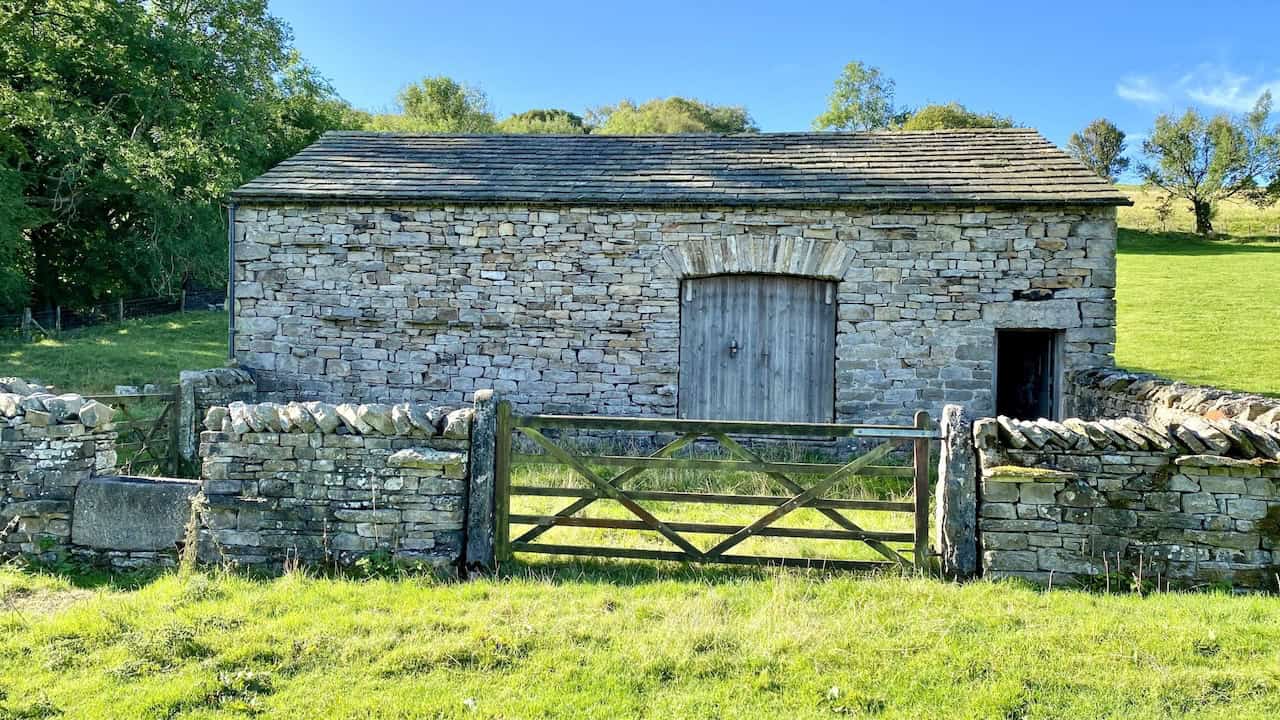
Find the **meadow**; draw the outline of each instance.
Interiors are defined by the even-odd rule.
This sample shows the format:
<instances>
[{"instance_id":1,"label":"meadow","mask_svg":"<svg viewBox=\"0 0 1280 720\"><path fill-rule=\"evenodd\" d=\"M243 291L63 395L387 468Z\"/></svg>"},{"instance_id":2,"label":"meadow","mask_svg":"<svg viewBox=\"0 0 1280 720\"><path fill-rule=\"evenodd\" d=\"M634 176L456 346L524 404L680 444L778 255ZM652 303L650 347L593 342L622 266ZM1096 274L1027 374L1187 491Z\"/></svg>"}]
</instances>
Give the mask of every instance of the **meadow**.
<instances>
[{"instance_id":1,"label":"meadow","mask_svg":"<svg viewBox=\"0 0 1280 720\"><path fill-rule=\"evenodd\" d=\"M1090 594L983 581L960 586L922 578L626 564L517 564L494 576L463 583L416 576L379 579L323 578L296 572L270 581L223 574L164 575L135 589L77 588L67 579L9 569L0 571L0 717L45 718L427 718L945 717L960 718L1265 718L1280 713L1280 607L1274 597L1215 594Z\"/></svg>"}]
</instances>

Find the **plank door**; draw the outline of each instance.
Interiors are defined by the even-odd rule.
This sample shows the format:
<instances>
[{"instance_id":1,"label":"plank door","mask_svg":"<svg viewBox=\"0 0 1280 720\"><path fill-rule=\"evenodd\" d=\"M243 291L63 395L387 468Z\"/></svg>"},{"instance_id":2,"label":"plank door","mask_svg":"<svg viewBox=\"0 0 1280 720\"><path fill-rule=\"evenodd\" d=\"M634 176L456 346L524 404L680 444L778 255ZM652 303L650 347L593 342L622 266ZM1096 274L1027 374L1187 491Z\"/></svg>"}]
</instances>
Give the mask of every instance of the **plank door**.
<instances>
[{"instance_id":1,"label":"plank door","mask_svg":"<svg viewBox=\"0 0 1280 720\"><path fill-rule=\"evenodd\" d=\"M682 287L680 345L679 413L684 418L805 422L829 422L833 420L836 310L834 282L801 277L758 275L727 275L684 280Z\"/></svg>"}]
</instances>

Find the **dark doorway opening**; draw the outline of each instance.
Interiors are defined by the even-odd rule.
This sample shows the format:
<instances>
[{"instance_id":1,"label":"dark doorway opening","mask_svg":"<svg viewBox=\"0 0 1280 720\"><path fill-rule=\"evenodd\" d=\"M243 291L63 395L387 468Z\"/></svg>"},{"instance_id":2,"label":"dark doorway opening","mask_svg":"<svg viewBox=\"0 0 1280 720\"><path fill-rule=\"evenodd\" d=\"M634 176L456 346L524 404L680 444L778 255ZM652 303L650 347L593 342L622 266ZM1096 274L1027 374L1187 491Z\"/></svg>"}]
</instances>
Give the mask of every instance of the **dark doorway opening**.
<instances>
[{"instance_id":1,"label":"dark doorway opening","mask_svg":"<svg viewBox=\"0 0 1280 720\"><path fill-rule=\"evenodd\" d=\"M1059 332L1048 330L998 330L996 335L997 357L996 405L998 414L1018 419L1057 418L1059 403L1058 356Z\"/></svg>"}]
</instances>

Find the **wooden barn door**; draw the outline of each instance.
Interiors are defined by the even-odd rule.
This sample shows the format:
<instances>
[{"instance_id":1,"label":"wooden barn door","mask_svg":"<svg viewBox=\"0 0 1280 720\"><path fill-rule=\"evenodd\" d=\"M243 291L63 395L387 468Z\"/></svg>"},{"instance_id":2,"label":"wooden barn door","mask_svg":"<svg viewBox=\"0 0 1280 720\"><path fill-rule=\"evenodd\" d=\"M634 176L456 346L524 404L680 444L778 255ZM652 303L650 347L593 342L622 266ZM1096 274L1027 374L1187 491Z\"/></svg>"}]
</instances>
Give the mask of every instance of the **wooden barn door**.
<instances>
[{"instance_id":1,"label":"wooden barn door","mask_svg":"<svg viewBox=\"0 0 1280 720\"><path fill-rule=\"evenodd\" d=\"M726 275L685 280L682 289L680 347L679 412L684 418L814 422L833 421L836 307L834 282L800 277L757 275Z\"/></svg>"}]
</instances>

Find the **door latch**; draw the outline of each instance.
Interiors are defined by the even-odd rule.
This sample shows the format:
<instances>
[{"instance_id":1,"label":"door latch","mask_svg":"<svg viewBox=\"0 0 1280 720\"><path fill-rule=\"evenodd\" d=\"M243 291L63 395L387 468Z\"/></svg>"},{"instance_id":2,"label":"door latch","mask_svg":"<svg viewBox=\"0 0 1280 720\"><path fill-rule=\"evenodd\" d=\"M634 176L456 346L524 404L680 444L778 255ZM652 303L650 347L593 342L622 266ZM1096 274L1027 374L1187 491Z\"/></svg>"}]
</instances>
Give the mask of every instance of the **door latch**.
<instances>
[{"instance_id":1,"label":"door latch","mask_svg":"<svg viewBox=\"0 0 1280 720\"><path fill-rule=\"evenodd\" d=\"M731 356L735 356L738 351L738 344L736 339L732 339L729 345L729 351Z\"/></svg>"}]
</instances>

